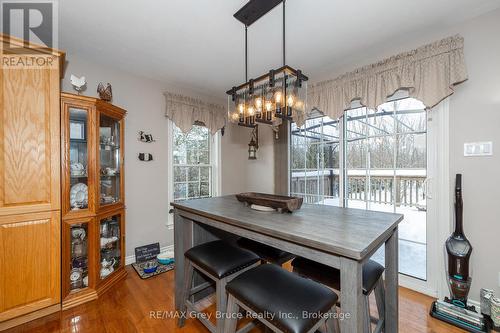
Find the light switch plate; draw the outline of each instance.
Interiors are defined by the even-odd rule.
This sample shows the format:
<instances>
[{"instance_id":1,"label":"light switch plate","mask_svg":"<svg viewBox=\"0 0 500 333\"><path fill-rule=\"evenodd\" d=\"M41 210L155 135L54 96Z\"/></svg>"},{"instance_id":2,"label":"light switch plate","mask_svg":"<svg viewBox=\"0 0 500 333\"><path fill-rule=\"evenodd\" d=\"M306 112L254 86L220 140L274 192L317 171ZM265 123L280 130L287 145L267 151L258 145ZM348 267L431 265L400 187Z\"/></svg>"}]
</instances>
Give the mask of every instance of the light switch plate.
<instances>
[{"instance_id":1,"label":"light switch plate","mask_svg":"<svg viewBox=\"0 0 500 333\"><path fill-rule=\"evenodd\" d=\"M482 142L464 143L464 156L470 157L479 156L492 156L493 154L493 142L489 141L490 142Z\"/></svg>"}]
</instances>

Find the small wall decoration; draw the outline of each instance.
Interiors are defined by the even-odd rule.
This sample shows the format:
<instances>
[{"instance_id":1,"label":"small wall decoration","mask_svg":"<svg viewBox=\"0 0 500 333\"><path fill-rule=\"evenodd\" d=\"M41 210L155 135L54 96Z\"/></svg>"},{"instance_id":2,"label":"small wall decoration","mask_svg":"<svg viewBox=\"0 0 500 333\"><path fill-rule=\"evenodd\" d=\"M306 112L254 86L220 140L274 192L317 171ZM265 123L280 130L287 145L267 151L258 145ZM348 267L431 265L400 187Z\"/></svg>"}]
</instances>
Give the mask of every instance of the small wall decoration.
<instances>
[{"instance_id":1,"label":"small wall decoration","mask_svg":"<svg viewBox=\"0 0 500 333\"><path fill-rule=\"evenodd\" d=\"M112 99L112 88L110 83L107 83L106 88L102 82L100 82L97 88L97 91L99 95L100 99L110 102Z\"/></svg>"},{"instance_id":2,"label":"small wall decoration","mask_svg":"<svg viewBox=\"0 0 500 333\"><path fill-rule=\"evenodd\" d=\"M153 160L153 158L152 154L148 153L139 153L138 157L139 159L139 160L148 162Z\"/></svg>"},{"instance_id":3,"label":"small wall decoration","mask_svg":"<svg viewBox=\"0 0 500 333\"><path fill-rule=\"evenodd\" d=\"M149 134L143 131L139 131L139 141L147 143L155 142L154 138L153 138L152 134Z\"/></svg>"},{"instance_id":4,"label":"small wall decoration","mask_svg":"<svg viewBox=\"0 0 500 333\"><path fill-rule=\"evenodd\" d=\"M78 93L79 94L84 90L86 89L86 84L87 84L85 76L80 77L74 76L76 75L71 74L70 79L70 81L73 87Z\"/></svg>"}]
</instances>

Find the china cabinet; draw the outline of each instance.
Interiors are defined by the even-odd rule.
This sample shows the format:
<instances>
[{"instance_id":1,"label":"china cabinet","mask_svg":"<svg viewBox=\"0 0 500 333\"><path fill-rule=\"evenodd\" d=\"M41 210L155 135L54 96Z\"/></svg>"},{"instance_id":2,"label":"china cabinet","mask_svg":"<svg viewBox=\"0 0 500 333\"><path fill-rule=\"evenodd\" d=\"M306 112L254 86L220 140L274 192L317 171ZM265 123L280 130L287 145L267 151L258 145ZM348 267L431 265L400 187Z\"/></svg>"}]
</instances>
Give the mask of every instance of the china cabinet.
<instances>
[{"instance_id":1,"label":"china cabinet","mask_svg":"<svg viewBox=\"0 0 500 333\"><path fill-rule=\"evenodd\" d=\"M0 54L4 62L0 69L0 331L33 319L58 311L60 307L61 260L60 175L58 168L60 164L60 77L65 59L64 53L56 50L35 48L32 44L0 33ZM34 58L39 62L32 62L29 68L23 68L26 60ZM15 52L8 53L9 48L15 48ZM11 61L20 65L10 67Z\"/></svg>"},{"instance_id":2,"label":"china cabinet","mask_svg":"<svg viewBox=\"0 0 500 333\"><path fill-rule=\"evenodd\" d=\"M98 99L64 92L61 96L62 128L62 189L63 251L62 255L63 309L67 309L87 301L95 299L103 292L107 290L126 275L124 268L124 246L125 235L123 151L124 145L124 122L125 110Z\"/></svg>"}]
</instances>

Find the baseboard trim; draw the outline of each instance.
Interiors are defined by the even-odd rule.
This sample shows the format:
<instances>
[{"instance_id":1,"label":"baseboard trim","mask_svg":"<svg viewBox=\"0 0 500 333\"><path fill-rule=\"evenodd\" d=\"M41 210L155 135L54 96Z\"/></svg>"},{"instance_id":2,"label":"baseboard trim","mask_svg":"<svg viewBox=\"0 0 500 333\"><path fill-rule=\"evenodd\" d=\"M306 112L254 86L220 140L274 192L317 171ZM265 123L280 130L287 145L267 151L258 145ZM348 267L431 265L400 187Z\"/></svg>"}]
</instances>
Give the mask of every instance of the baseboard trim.
<instances>
[{"instance_id":1,"label":"baseboard trim","mask_svg":"<svg viewBox=\"0 0 500 333\"><path fill-rule=\"evenodd\" d=\"M130 255L125 257L125 265L130 265L134 263L135 263L135 255ZM174 251L174 244L166 246L160 248L160 252L173 251Z\"/></svg>"},{"instance_id":2,"label":"baseboard trim","mask_svg":"<svg viewBox=\"0 0 500 333\"><path fill-rule=\"evenodd\" d=\"M434 298L437 298L437 291L433 290L432 289L425 286L423 282L419 281L412 278L408 278L405 276L400 276L399 282L399 286L418 292Z\"/></svg>"},{"instance_id":3,"label":"baseboard trim","mask_svg":"<svg viewBox=\"0 0 500 333\"><path fill-rule=\"evenodd\" d=\"M28 322L48 315L61 311L61 305L60 303L29 313L4 321L0 322L0 332Z\"/></svg>"}]
</instances>

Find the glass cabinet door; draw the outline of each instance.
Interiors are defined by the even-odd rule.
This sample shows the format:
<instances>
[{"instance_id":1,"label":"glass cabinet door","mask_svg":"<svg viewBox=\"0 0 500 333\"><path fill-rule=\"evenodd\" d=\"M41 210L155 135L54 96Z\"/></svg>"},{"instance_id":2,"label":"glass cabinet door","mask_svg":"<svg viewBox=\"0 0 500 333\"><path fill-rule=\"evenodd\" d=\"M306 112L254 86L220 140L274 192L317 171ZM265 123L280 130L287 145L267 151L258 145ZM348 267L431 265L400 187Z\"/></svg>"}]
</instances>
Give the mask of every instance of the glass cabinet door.
<instances>
[{"instance_id":1,"label":"glass cabinet door","mask_svg":"<svg viewBox=\"0 0 500 333\"><path fill-rule=\"evenodd\" d=\"M88 176L88 154L89 150L88 145L88 121L89 117L88 110L81 108L69 107L69 148L70 180L69 207L71 211L82 209L87 209L89 204L88 201Z\"/></svg>"},{"instance_id":2,"label":"glass cabinet door","mask_svg":"<svg viewBox=\"0 0 500 333\"><path fill-rule=\"evenodd\" d=\"M121 201L120 195L121 191L120 172L120 162L121 158L120 153L120 122L117 120L102 114L100 116L99 140L100 174L100 206L116 203Z\"/></svg>"},{"instance_id":3,"label":"glass cabinet door","mask_svg":"<svg viewBox=\"0 0 500 333\"><path fill-rule=\"evenodd\" d=\"M89 257L88 244L89 232L88 223L79 223L77 224L72 224L69 229L70 235L69 239L70 257L70 269L68 278L69 280L69 289L71 292L88 287L89 285Z\"/></svg>"},{"instance_id":4,"label":"glass cabinet door","mask_svg":"<svg viewBox=\"0 0 500 333\"><path fill-rule=\"evenodd\" d=\"M122 214L117 214L112 216L104 218L100 220L100 279L103 280L120 267L121 263L121 224Z\"/></svg>"}]
</instances>

